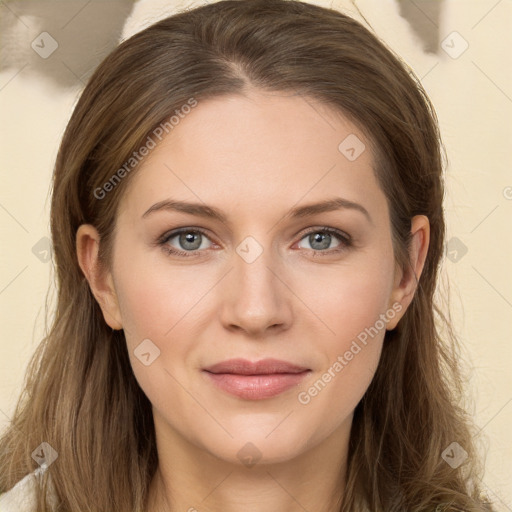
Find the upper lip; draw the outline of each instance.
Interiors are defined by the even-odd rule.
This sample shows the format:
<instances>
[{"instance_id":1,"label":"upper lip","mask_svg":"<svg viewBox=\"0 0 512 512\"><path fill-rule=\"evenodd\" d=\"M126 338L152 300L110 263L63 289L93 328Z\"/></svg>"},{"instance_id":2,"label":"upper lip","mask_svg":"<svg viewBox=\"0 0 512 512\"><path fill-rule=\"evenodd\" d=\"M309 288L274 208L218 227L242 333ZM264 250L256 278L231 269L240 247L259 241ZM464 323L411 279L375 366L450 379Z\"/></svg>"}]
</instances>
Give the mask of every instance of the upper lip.
<instances>
[{"instance_id":1,"label":"upper lip","mask_svg":"<svg viewBox=\"0 0 512 512\"><path fill-rule=\"evenodd\" d=\"M310 369L286 361L275 359L265 359L254 362L248 360L237 358L223 361L203 369L211 373L220 374L257 375L287 373L301 373Z\"/></svg>"}]
</instances>

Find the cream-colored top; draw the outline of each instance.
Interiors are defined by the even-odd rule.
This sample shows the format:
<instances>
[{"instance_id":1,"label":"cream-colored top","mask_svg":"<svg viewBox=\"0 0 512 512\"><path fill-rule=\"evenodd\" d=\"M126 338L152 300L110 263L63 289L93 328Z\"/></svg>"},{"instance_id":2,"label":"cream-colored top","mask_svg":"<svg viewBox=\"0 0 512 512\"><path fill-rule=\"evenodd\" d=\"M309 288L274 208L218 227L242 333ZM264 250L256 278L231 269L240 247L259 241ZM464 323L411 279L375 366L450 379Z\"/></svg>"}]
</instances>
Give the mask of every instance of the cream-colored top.
<instances>
[{"instance_id":1,"label":"cream-colored top","mask_svg":"<svg viewBox=\"0 0 512 512\"><path fill-rule=\"evenodd\" d=\"M0 512L36 512L36 491L38 484L37 480L39 476L43 474L46 469L44 465L27 475L19 481L7 492L0 494Z\"/></svg>"}]
</instances>

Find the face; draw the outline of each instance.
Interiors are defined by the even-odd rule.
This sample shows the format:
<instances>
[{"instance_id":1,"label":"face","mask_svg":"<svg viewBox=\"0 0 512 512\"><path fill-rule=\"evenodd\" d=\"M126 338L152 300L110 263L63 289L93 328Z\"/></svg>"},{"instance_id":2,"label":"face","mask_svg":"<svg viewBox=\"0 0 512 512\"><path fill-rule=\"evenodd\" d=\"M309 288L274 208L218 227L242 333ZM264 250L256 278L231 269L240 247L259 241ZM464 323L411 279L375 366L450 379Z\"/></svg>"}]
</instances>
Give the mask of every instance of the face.
<instances>
[{"instance_id":1,"label":"face","mask_svg":"<svg viewBox=\"0 0 512 512\"><path fill-rule=\"evenodd\" d=\"M149 155L134 175L121 200L111 269L112 306L103 306L106 321L124 329L134 375L153 406L157 430L226 461L238 462L253 449L264 463L289 460L350 425L352 413L371 382L379 360L386 328L393 328L404 311L401 273L395 266L387 201L375 178L368 140L351 122L307 97L253 91L247 96L233 96L199 102ZM235 363L212 369L213 365L237 358L255 363L270 358L289 364L253 366ZM170 202L195 203L196 209L173 208ZM302 208L332 200L331 208ZM208 215L213 209L223 217Z\"/></svg>"}]
</instances>

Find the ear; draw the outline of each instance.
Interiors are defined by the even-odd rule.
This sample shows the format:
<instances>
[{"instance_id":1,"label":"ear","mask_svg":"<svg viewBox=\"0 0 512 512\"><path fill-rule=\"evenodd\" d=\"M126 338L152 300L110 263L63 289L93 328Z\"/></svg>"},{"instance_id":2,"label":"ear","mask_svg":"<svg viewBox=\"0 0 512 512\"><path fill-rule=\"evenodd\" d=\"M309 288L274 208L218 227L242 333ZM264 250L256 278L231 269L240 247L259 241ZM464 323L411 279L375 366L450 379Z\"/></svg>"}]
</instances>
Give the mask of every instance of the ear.
<instances>
[{"instance_id":1,"label":"ear","mask_svg":"<svg viewBox=\"0 0 512 512\"><path fill-rule=\"evenodd\" d=\"M112 329L122 329L122 324L118 301L111 273L98 261L98 254L100 241L100 237L95 227L89 224L84 224L78 227L76 238L76 248L79 265L87 280L91 290L102 310L105 321Z\"/></svg>"},{"instance_id":2,"label":"ear","mask_svg":"<svg viewBox=\"0 0 512 512\"><path fill-rule=\"evenodd\" d=\"M412 238L409 253L409 265L404 269L396 267L394 285L391 295L388 307L398 312L388 323L386 329L390 330L394 329L411 303L415 293L419 279L422 273L428 250L430 238L430 226L428 218L423 215L417 215L412 218L411 225L411 234ZM399 303L401 307L397 307Z\"/></svg>"}]
</instances>

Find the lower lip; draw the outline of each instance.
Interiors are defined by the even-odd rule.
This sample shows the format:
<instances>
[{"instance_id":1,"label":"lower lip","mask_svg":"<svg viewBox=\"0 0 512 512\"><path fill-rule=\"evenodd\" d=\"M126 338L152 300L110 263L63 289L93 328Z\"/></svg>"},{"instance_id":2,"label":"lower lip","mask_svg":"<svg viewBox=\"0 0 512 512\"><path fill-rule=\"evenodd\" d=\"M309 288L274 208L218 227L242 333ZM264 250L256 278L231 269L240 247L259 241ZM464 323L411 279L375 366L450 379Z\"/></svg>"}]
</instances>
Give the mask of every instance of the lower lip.
<instances>
[{"instance_id":1,"label":"lower lip","mask_svg":"<svg viewBox=\"0 0 512 512\"><path fill-rule=\"evenodd\" d=\"M289 373L258 375L220 374L215 374L208 372L204 372L213 382L217 386L227 392L238 397L250 400L259 400L276 396L291 388L296 386L311 372L308 370L300 373Z\"/></svg>"}]
</instances>

